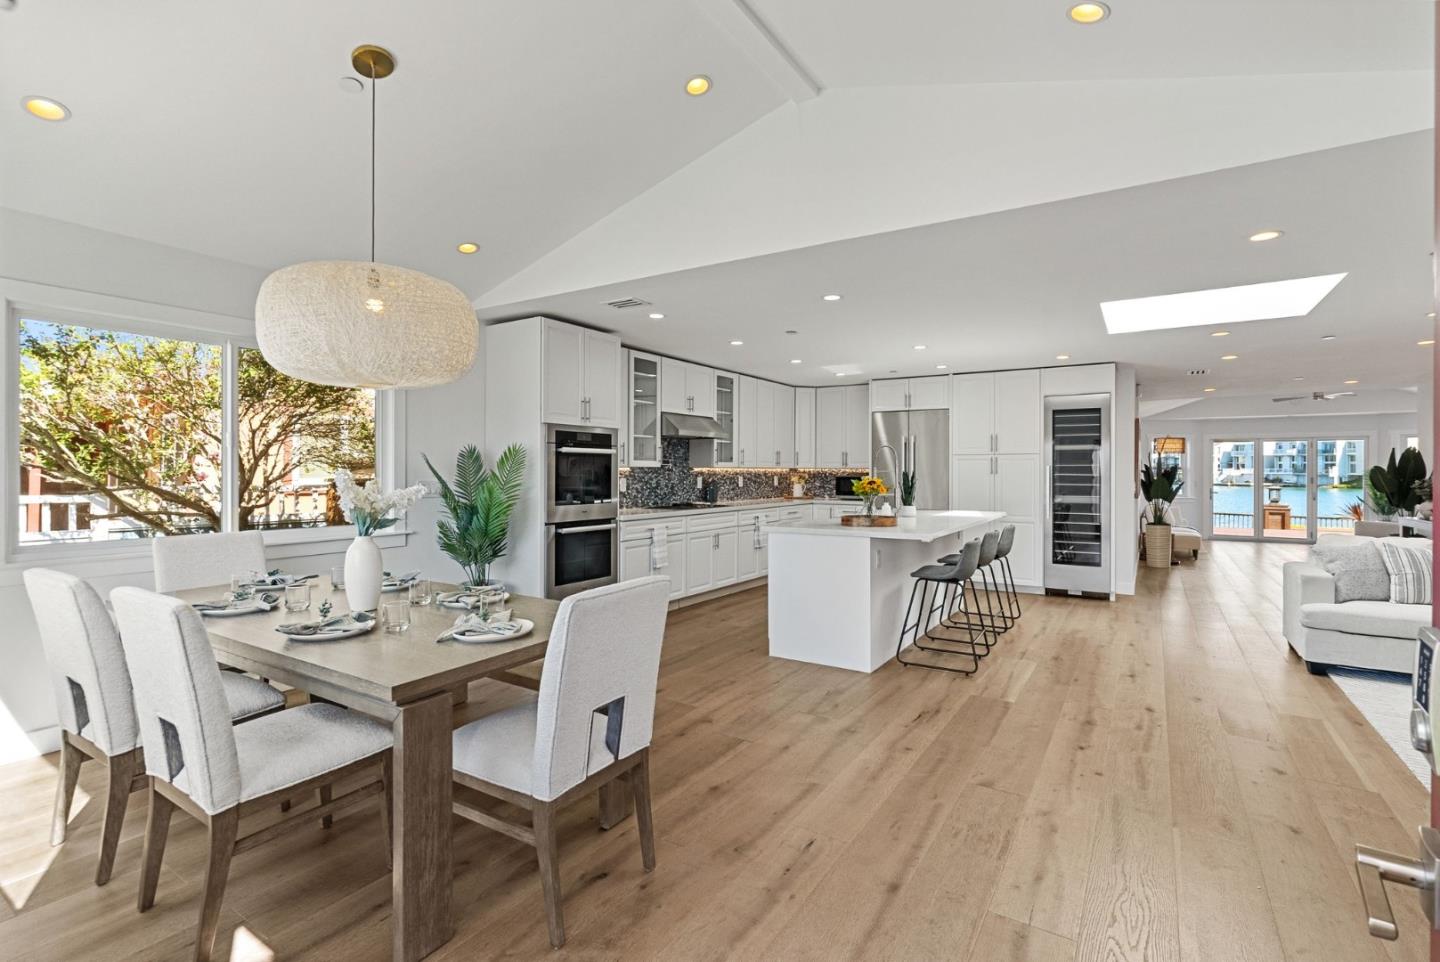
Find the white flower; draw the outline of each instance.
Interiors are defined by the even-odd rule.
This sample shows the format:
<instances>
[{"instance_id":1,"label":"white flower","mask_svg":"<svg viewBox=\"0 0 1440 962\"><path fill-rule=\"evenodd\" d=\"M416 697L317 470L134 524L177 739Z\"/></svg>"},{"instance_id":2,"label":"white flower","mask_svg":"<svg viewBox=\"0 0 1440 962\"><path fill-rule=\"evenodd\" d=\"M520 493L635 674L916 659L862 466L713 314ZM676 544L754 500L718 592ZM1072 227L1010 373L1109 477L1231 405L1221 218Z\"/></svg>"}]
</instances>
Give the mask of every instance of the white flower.
<instances>
[{"instance_id":1,"label":"white flower","mask_svg":"<svg viewBox=\"0 0 1440 962\"><path fill-rule=\"evenodd\" d=\"M366 535L389 525L393 520L387 522L387 516L393 511L405 509L417 502L428 493L423 483L385 493L381 491L377 481L372 479L362 487L356 485L352 472L346 469L337 469L334 480L344 518L356 525L358 534Z\"/></svg>"}]
</instances>

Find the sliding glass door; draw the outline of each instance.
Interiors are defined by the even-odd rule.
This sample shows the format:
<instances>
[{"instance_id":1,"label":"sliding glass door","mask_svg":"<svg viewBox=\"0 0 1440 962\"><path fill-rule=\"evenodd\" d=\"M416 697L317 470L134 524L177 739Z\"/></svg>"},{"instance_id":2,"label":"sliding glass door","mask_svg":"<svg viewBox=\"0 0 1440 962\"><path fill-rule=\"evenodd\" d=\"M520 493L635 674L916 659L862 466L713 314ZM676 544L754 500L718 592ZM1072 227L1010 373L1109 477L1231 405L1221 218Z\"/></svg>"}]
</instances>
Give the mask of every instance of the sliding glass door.
<instances>
[{"instance_id":1,"label":"sliding glass door","mask_svg":"<svg viewBox=\"0 0 1440 962\"><path fill-rule=\"evenodd\" d=\"M1354 438L1322 439L1317 441L1316 534L1354 534L1354 523L1363 517L1365 494L1364 480L1368 465L1366 440Z\"/></svg>"},{"instance_id":2,"label":"sliding glass door","mask_svg":"<svg viewBox=\"0 0 1440 962\"><path fill-rule=\"evenodd\" d=\"M1361 511L1366 455L1365 439L1252 439L1212 441L1210 487L1211 537L1311 542L1320 534L1350 534Z\"/></svg>"},{"instance_id":3,"label":"sliding glass door","mask_svg":"<svg viewBox=\"0 0 1440 962\"><path fill-rule=\"evenodd\" d=\"M1255 536L1255 455L1256 443L1252 441L1217 441L1212 443L1210 491L1211 499L1211 533L1213 537L1251 538Z\"/></svg>"},{"instance_id":4,"label":"sliding glass door","mask_svg":"<svg viewBox=\"0 0 1440 962\"><path fill-rule=\"evenodd\" d=\"M1262 442L1262 483L1260 503L1257 514L1260 520L1260 537L1266 540L1312 540L1313 498L1311 440L1267 440Z\"/></svg>"}]
</instances>

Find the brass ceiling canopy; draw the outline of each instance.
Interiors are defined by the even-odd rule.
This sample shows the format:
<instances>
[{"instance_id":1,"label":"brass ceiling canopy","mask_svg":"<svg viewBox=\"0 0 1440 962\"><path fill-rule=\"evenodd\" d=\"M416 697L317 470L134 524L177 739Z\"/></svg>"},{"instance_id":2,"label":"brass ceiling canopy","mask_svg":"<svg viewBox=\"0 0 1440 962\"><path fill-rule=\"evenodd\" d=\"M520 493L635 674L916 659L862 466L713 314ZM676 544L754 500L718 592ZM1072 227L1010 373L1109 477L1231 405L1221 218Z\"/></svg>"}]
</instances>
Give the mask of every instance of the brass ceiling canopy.
<instances>
[{"instance_id":1,"label":"brass ceiling canopy","mask_svg":"<svg viewBox=\"0 0 1440 962\"><path fill-rule=\"evenodd\" d=\"M387 77L395 71L395 60L393 54L385 48L375 45L368 44L357 47L352 53L352 64L359 75L373 79L379 79Z\"/></svg>"}]
</instances>

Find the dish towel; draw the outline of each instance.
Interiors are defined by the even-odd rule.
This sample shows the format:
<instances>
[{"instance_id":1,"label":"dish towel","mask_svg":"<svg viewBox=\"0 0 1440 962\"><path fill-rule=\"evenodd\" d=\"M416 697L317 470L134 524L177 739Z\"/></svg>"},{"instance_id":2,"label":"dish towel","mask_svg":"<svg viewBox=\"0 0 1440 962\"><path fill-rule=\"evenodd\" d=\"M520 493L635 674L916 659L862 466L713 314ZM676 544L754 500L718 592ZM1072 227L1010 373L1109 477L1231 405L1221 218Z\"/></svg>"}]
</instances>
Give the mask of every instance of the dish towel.
<instances>
[{"instance_id":1,"label":"dish towel","mask_svg":"<svg viewBox=\"0 0 1440 962\"><path fill-rule=\"evenodd\" d=\"M668 540L666 530L664 526L651 527L651 543L650 558L652 571L657 571L668 567Z\"/></svg>"}]
</instances>

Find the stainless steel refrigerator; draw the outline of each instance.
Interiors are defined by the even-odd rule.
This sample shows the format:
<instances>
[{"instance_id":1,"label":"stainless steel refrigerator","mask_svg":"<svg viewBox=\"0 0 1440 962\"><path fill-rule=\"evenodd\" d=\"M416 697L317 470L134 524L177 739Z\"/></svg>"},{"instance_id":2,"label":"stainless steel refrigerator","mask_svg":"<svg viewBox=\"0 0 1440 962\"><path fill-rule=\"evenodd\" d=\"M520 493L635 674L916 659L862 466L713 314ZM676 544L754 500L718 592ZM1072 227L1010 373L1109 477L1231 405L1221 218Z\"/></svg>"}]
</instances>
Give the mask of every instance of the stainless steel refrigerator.
<instances>
[{"instance_id":1,"label":"stainless steel refrigerator","mask_svg":"<svg viewBox=\"0 0 1440 962\"><path fill-rule=\"evenodd\" d=\"M901 471L912 471L916 474L915 506L920 510L942 510L950 508L949 469L949 412L945 410L909 410L872 413L871 448L871 471L884 481L892 493L892 502L898 509Z\"/></svg>"},{"instance_id":2,"label":"stainless steel refrigerator","mask_svg":"<svg viewBox=\"0 0 1440 962\"><path fill-rule=\"evenodd\" d=\"M1044 587L1076 593L1111 593L1112 532L1110 513L1112 483L1111 475L1110 394L1047 397L1044 404L1046 497L1044 539Z\"/></svg>"}]
</instances>

